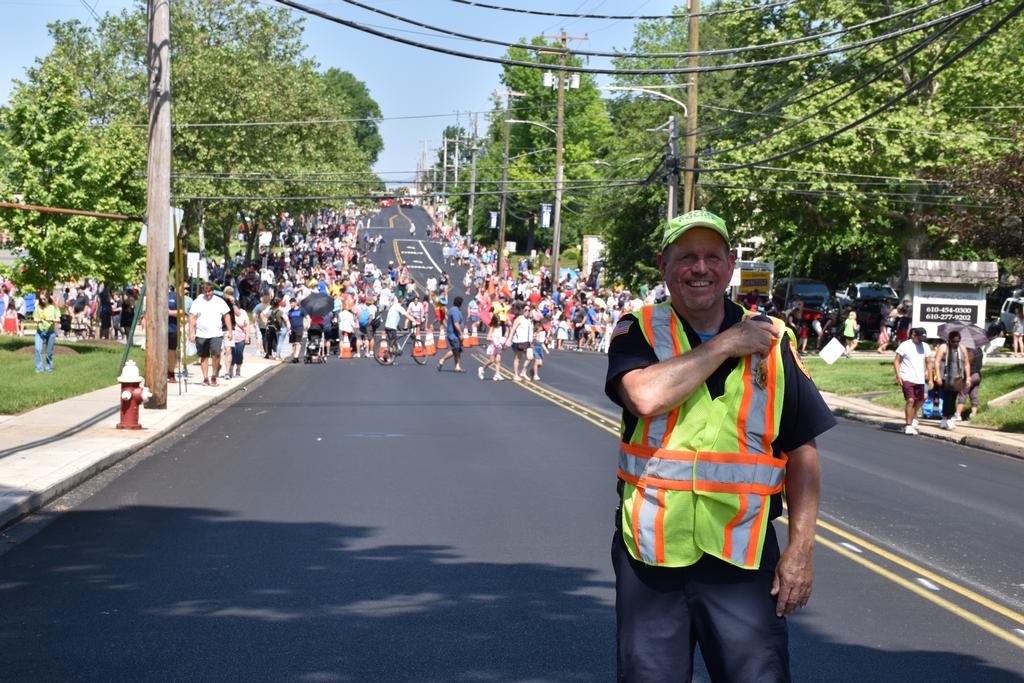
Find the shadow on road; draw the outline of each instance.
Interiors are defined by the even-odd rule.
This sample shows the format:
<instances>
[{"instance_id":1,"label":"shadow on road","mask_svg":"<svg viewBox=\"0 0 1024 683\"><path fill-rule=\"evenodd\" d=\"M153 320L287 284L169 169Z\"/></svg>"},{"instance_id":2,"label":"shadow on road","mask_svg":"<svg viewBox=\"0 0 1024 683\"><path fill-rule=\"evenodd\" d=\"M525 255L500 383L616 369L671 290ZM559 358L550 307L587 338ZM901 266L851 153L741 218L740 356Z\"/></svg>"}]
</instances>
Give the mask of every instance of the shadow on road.
<instances>
[{"instance_id":1,"label":"shadow on road","mask_svg":"<svg viewBox=\"0 0 1024 683\"><path fill-rule=\"evenodd\" d=\"M537 564L484 564L461 561L444 548L425 545L364 549L371 530L320 523L276 523L235 519L218 510L128 506L114 511L70 511L0 562L0 669L3 680L133 680L486 681L606 681L614 678L614 614L607 604L585 593L608 586L592 581L590 571ZM155 546L150 538L173 539Z\"/></svg>"},{"instance_id":2,"label":"shadow on road","mask_svg":"<svg viewBox=\"0 0 1024 683\"><path fill-rule=\"evenodd\" d=\"M371 546L373 529L322 523L284 523L239 519L221 511L191 508L127 507L112 511L71 511L0 561L0 670L4 681L288 680L303 681L606 681L614 680L614 612L597 594L609 589L588 570L540 564L488 564L463 561L443 546ZM833 642L795 622L792 626L793 673L795 681L1024 681L1022 677L970 656L946 652L882 650Z\"/></svg>"}]
</instances>

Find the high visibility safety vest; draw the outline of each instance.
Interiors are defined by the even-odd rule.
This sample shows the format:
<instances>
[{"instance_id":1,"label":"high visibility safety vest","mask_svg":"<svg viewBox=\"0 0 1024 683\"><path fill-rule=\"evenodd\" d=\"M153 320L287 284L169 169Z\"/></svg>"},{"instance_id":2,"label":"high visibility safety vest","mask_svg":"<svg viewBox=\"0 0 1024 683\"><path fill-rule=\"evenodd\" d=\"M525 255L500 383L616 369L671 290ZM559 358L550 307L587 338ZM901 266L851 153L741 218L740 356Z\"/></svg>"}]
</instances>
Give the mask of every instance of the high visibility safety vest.
<instances>
[{"instance_id":1,"label":"high visibility safety vest","mask_svg":"<svg viewBox=\"0 0 1024 683\"><path fill-rule=\"evenodd\" d=\"M726 380L724 394L713 399L704 383L681 404L664 415L639 419L632 433L622 435L618 473L624 484L621 526L625 544L632 557L649 565L676 567L692 565L706 552L741 568L756 569L759 565L768 522L770 496L783 490L787 456L773 454L772 442L779 430L785 387L781 348L777 341L767 357L749 356L741 358ZM683 326L668 303L645 306L636 313L645 337L661 361L692 351ZM772 321L779 329L785 324L773 317ZM756 314L745 310L745 318Z\"/></svg>"}]
</instances>

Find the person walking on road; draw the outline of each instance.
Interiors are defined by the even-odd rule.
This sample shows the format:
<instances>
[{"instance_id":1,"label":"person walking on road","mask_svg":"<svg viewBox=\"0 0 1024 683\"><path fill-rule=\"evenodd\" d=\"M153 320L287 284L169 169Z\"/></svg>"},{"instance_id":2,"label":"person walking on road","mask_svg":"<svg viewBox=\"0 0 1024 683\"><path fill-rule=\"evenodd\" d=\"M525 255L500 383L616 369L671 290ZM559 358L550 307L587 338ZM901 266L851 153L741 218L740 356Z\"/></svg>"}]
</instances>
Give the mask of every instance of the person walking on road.
<instances>
[{"instance_id":1,"label":"person walking on road","mask_svg":"<svg viewBox=\"0 0 1024 683\"><path fill-rule=\"evenodd\" d=\"M300 362L301 351L304 332L310 326L310 318L300 306L297 298L291 299L291 307L287 314L289 325L289 342L292 347L291 363L296 364Z\"/></svg>"},{"instance_id":2,"label":"person walking on road","mask_svg":"<svg viewBox=\"0 0 1024 683\"><path fill-rule=\"evenodd\" d=\"M512 347L514 352L513 361L513 380L517 382L531 379L527 372L527 350L532 348L532 323L526 314L526 305L520 301L516 301L512 307L513 321L508 336L508 342Z\"/></svg>"},{"instance_id":3,"label":"person walking on road","mask_svg":"<svg viewBox=\"0 0 1024 683\"><path fill-rule=\"evenodd\" d=\"M494 370L493 381L501 381L504 379L501 375L501 353L506 341L506 332L504 323L492 316L491 325L487 337L488 344L486 349L487 361L478 370L478 376L480 380L485 380L485 372L488 367L493 367Z\"/></svg>"},{"instance_id":4,"label":"person walking on road","mask_svg":"<svg viewBox=\"0 0 1024 683\"><path fill-rule=\"evenodd\" d=\"M466 372L461 368L462 340L464 322L461 310L463 301L462 296L456 296L453 301L453 305L448 309L445 322L446 334L446 339L449 349L439 360L437 368L441 371L445 362L449 358L454 358L454 372L459 373Z\"/></svg>"},{"instance_id":5,"label":"person walking on road","mask_svg":"<svg viewBox=\"0 0 1024 683\"><path fill-rule=\"evenodd\" d=\"M900 343L896 350L894 365L896 376L896 384L902 388L905 401L905 422L904 433L908 435L917 435L918 421L916 417L925 400L925 385L932 386L932 364L934 355L930 347L924 340L926 332L921 326L910 329L910 338Z\"/></svg>"},{"instance_id":6,"label":"person walking on road","mask_svg":"<svg viewBox=\"0 0 1024 683\"><path fill-rule=\"evenodd\" d=\"M33 320L37 322L35 340L35 373L53 372L53 352L56 336L55 326L60 320L60 310L53 302L52 296L47 292L39 292L39 301L36 305L32 315Z\"/></svg>"},{"instance_id":7,"label":"person walking on road","mask_svg":"<svg viewBox=\"0 0 1024 683\"><path fill-rule=\"evenodd\" d=\"M216 386L220 368L220 359L225 331L232 332L230 310L223 298L214 295L214 284L208 281L203 284L203 294L195 299L189 309L189 340L195 344L200 363L203 378L202 385ZM212 356L212 373L210 366Z\"/></svg>"},{"instance_id":8,"label":"person walking on road","mask_svg":"<svg viewBox=\"0 0 1024 683\"><path fill-rule=\"evenodd\" d=\"M789 681L787 615L808 602L813 579L812 552L819 498L819 467L815 438L836 423L799 359L781 320L758 316L724 297L735 264L725 221L708 211L691 211L664 224L658 265L671 299L624 315L612 330L605 393L623 409L618 476L620 503L611 553L615 572L619 681L690 681L695 644L699 647L713 681ZM771 520L781 515L783 489L789 505L789 544L781 555Z\"/></svg>"},{"instance_id":9,"label":"person walking on road","mask_svg":"<svg viewBox=\"0 0 1024 683\"><path fill-rule=\"evenodd\" d=\"M957 331L951 331L946 342L940 345L936 351L934 365L935 370L934 383L941 389L943 402L940 428L948 430L954 429L955 425L952 419L955 415L956 403L959 396L971 375L970 358L961 343L961 333Z\"/></svg>"}]
</instances>

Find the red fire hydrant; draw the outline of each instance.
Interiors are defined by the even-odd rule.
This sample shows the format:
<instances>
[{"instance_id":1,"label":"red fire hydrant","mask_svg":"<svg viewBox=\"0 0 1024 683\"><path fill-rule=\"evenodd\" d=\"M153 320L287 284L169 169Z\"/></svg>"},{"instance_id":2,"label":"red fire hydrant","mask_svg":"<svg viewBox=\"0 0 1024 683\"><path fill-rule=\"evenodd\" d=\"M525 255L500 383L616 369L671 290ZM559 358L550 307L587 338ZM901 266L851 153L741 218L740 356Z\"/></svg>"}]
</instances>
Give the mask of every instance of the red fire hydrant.
<instances>
[{"instance_id":1,"label":"red fire hydrant","mask_svg":"<svg viewBox=\"0 0 1024 683\"><path fill-rule=\"evenodd\" d=\"M120 407L120 420L116 427L118 429L142 429L139 420L139 408L149 393L148 389L142 387L143 378L139 373L139 369L134 361L128 360L116 381L121 382Z\"/></svg>"}]
</instances>

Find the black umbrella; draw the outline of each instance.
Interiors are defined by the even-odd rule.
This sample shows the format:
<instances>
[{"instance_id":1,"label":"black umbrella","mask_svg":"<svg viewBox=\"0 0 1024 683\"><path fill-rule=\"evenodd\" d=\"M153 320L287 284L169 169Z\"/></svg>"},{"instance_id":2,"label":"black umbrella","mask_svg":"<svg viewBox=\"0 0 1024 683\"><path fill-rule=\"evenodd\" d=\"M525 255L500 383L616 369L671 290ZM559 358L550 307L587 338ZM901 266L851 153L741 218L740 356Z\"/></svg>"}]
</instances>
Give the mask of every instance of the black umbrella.
<instances>
[{"instance_id":1,"label":"black umbrella","mask_svg":"<svg viewBox=\"0 0 1024 683\"><path fill-rule=\"evenodd\" d=\"M967 348L981 348L988 344L990 340L985 330L974 324L964 321L949 321L938 326L938 333L941 338L948 340L949 334L955 331L961 333L961 343Z\"/></svg>"},{"instance_id":2,"label":"black umbrella","mask_svg":"<svg viewBox=\"0 0 1024 683\"><path fill-rule=\"evenodd\" d=\"M334 309L334 299L327 294L317 293L313 293L300 302L300 306L311 316L326 317L330 316Z\"/></svg>"}]
</instances>

